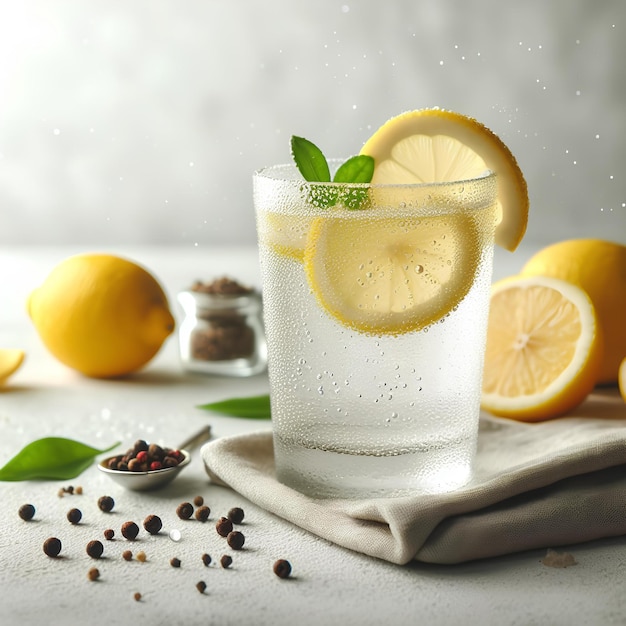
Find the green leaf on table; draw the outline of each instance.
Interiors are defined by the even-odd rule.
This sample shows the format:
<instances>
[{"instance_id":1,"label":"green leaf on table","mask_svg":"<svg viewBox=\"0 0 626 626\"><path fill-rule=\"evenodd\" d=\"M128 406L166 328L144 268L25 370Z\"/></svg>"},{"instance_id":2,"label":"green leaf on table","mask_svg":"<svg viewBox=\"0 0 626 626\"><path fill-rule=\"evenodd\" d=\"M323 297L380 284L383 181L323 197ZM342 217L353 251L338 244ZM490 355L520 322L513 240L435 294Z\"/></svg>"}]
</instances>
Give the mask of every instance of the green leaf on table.
<instances>
[{"instance_id":1,"label":"green leaf on table","mask_svg":"<svg viewBox=\"0 0 626 626\"><path fill-rule=\"evenodd\" d=\"M271 415L270 400L269 395L254 396L241 398L233 398L217 402L200 405L197 408L229 416L256 419L270 419Z\"/></svg>"},{"instance_id":2,"label":"green leaf on table","mask_svg":"<svg viewBox=\"0 0 626 626\"><path fill-rule=\"evenodd\" d=\"M291 136L291 148L292 156L298 169L306 181L331 182L330 172L327 160L321 150L314 144L310 141L304 138L296 136Z\"/></svg>"},{"instance_id":3,"label":"green leaf on table","mask_svg":"<svg viewBox=\"0 0 626 626\"><path fill-rule=\"evenodd\" d=\"M97 449L77 441L71 439L56 437L46 437L32 442L26 446L0 469L0 481L49 480L64 480L73 478L77 476L90 466L97 455L110 450L117 446L119 441L106 449Z\"/></svg>"}]
</instances>

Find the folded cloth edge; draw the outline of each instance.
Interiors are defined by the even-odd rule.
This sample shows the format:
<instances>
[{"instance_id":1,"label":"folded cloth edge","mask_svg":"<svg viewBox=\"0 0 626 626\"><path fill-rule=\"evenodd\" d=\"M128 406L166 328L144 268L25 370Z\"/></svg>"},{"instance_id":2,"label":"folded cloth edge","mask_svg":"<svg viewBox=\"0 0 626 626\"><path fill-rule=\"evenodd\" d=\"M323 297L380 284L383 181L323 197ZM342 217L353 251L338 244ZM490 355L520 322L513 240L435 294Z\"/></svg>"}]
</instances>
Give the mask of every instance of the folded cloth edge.
<instances>
[{"instance_id":1,"label":"folded cloth edge","mask_svg":"<svg viewBox=\"0 0 626 626\"><path fill-rule=\"evenodd\" d=\"M496 505L518 495L555 484L564 479L621 464L626 461L626 449L623 436L616 438L613 431L602 433L586 443L561 450L556 454L548 454L530 466L515 467L483 484L473 484L448 494L362 501L311 499L281 484L274 477L271 433L264 431L217 440L204 446L202 453L208 473L214 481L232 488L265 509L315 534L345 547L396 563L406 563L415 558L435 562L457 562L450 555L428 549L429 537L442 522L457 517L480 516L480 510ZM468 558L478 558L505 553L496 543L488 541L483 549ZM511 551L537 546L531 541L519 543ZM437 536L441 546L441 529ZM515 525L515 519L510 519L509 524ZM555 524L553 518L546 524Z\"/></svg>"}]
</instances>

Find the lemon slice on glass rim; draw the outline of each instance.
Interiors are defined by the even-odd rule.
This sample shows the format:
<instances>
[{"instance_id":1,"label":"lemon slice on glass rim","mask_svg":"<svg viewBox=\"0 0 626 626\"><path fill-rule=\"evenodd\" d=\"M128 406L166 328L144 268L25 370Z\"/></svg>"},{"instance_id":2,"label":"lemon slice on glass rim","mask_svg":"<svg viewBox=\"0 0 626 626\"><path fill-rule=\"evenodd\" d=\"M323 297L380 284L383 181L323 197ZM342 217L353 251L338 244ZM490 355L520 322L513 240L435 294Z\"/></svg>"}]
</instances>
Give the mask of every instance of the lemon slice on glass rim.
<instances>
[{"instance_id":1,"label":"lemon slice on glass rim","mask_svg":"<svg viewBox=\"0 0 626 626\"><path fill-rule=\"evenodd\" d=\"M371 156L376 160L372 184L410 184L459 181L480 177L488 169L496 174L498 183L499 222L495 234L495 244L511 251L515 250L525 233L528 219L529 200L526 182L514 156L501 139L484 125L472 118L458 113L434 108L406 112L388 120L364 145L360 153Z\"/></svg>"},{"instance_id":2,"label":"lemon slice on glass rim","mask_svg":"<svg viewBox=\"0 0 626 626\"><path fill-rule=\"evenodd\" d=\"M385 123L365 144L360 153L374 157L375 167L370 191L374 202L402 206L403 190L396 185L410 185L414 191L419 184L441 183L434 204L445 207L440 214L411 216L410 205L404 206L402 219L377 208L365 208L345 218L329 215L312 221L303 258L310 288L323 308L344 325L359 332L393 335L420 330L445 317L465 298L473 283L479 267L483 246L479 217L475 221L467 207L455 206L454 183L496 175L498 204L494 221L497 243L511 250L517 246L526 229L528 206L526 183L512 154L495 134L471 118L437 109L427 109L402 114Z\"/></svg>"}]
</instances>

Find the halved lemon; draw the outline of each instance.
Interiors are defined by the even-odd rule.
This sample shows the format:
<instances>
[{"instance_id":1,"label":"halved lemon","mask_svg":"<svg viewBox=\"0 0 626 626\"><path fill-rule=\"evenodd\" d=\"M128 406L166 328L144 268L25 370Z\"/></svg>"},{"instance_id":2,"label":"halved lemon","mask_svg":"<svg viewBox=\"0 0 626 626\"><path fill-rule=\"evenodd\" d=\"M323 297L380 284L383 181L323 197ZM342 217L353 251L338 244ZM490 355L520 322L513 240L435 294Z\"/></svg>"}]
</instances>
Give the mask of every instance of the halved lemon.
<instances>
[{"instance_id":1,"label":"halved lemon","mask_svg":"<svg viewBox=\"0 0 626 626\"><path fill-rule=\"evenodd\" d=\"M268 212L259 213L258 233L260 242L268 246L280 255L292 258L298 261L302 261L307 238L312 217Z\"/></svg>"},{"instance_id":2,"label":"halved lemon","mask_svg":"<svg viewBox=\"0 0 626 626\"><path fill-rule=\"evenodd\" d=\"M422 217L378 217L375 211L361 211L356 215L319 218L312 222L304 257L305 272L310 286L323 308L345 326L362 333L393 335L419 330L444 317L464 298L473 283L481 249L479 232L472 218L463 214Z\"/></svg>"},{"instance_id":3,"label":"halved lemon","mask_svg":"<svg viewBox=\"0 0 626 626\"><path fill-rule=\"evenodd\" d=\"M492 287L482 391L482 407L490 413L523 421L535 422L563 415L583 401L595 385L600 371L602 356L602 336L593 304L584 290L570 283L555 278L515 276L495 283Z\"/></svg>"},{"instance_id":4,"label":"halved lemon","mask_svg":"<svg viewBox=\"0 0 626 626\"><path fill-rule=\"evenodd\" d=\"M24 351L17 349L10 349L0 349L0 385L4 383L8 377L17 371L22 364L25 356Z\"/></svg>"},{"instance_id":5,"label":"halved lemon","mask_svg":"<svg viewBox=\"0 0 626 626\"><path fill-rule=\"evenodd\" d=\"M526 231L529 202L526 182L514 156L506 145L491 130L472 118L456 113L439 109L423 109L404 113L389 120L366 142L360 153L375 158L375 168L372 183L400 184L460 181L478 177L488 169L496 173L498 184L499 221L495 235L495 241L499 246L512 251L518 246Z\"/></svg>"}]
</instances>

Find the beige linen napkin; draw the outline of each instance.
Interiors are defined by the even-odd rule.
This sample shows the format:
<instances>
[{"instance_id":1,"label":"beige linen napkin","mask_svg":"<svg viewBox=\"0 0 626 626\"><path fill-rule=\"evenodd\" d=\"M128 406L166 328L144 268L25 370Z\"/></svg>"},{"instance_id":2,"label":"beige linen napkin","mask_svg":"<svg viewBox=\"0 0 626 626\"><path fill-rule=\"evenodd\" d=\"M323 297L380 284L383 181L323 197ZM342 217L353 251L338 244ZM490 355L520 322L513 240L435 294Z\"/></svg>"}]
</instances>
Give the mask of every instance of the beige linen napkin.
<instances>
[{"instance_id":1,"label":"beige linen napkin","mask_svg":"<svg viewBox=\"0 0 626 626\"><path fill-rule=\"evenodd\" d=\"M572 416L537 424L528 424L482 416L475 471L472 481L463 488L449 494L366 500L312 499L280 483L275 478L271 434L266 432L235 436L210 442L203 447L202 454L207 470L213 481L229 486L257 505L319 536L344 547L399 564L414 560L436 563L455 563L536 548L548 548L600 538L626 534L626 406L615 390L591 396Z\"/></svg>"}]
</instances>

